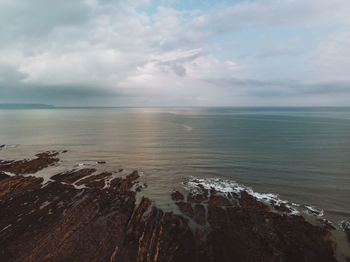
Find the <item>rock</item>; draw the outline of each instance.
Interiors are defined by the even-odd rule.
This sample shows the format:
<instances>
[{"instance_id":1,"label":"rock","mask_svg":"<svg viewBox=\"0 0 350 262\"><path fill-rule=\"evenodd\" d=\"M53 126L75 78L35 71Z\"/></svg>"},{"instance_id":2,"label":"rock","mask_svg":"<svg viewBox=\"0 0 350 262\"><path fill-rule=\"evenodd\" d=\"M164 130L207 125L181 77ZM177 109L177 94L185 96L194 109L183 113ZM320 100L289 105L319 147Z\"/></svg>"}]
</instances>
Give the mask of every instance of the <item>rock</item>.
<instances>
[{"instance_id":1,"label":"rock","mask_svg":"<svg viewBox=\"0 0 350 262\"><path fill-rule=\"evenodd\" d=\"M0 172L0 180L7 178L11 177L10 176L2 172Z\"/></svg>"},{"instance_id":2,"label":"rock","mask_svg":"<svg viewBox=\"0 0 350 262\"><path fill-rule=\"evenodd\" d=\"M207 198L204 194L198 193L190 193L187 198L187 201L193 203L200 203L205 200L207 200Z\"/></svg>"},{"instance_id":3,"label":"rock","mask_svg":"<svg viewBox=\"0 0 350 262\"><path fill-rule=\"evenodd\" d=\"M174 193L173 191L171 195L172 199L172 200L177 201L184 200L184 196L178 191L174 191Z\"/></svg>"},{"instance_id":4,"label":"rock","mask_svg":"<svg viewBox=\"0 0 350 262\"><path fill-rule=\"evenodd\" d=\"M348 241L350 244L350 222L345 221L341 221L340 224L340 226L343 230L347 236Z\"/></svg>"},{"instance_id":5,"label":"rock","mask_svg":"<svg viewBox=\"0 0 350 262\"><path fill-rule=\"evenodd\" d=\"M318 219L319 222L328 230L333 230L337 229L332 225L332 223L326 219Z\"/></svg>"},{"instance_id":6,"label":"rock","mask_svg":"<svg viewBox=\"0 0 350 262\"><path fill-rule=\"evenodd\" d=\"M105 181L103 179L112 175L112 173L108 172L104 172L97 175L88 176L87 178L84 178L75 183L77 184L75 185L83 185L83 184L88 187L94 187L102 189L105 185Z\"/></svg>"},{"instance_id":7,"label":"rock","mask_svg":"<svg viewBox=\"0 0 350 262\"><path fill-rule=\"evenodd\" d=\"M106 161L97 161L97 164L106 164Z\"/></svg>"},{"instance_id":8,"label":"rock","mask_svg":"<svg viewBox=\"0 0 350 262\"><path fill-rule=\"evenodd\" d=\"M241 194L241 198L240 196L239 202L242 208L244 209L260 211L268 211L270 208L266 205L263 203L259 201L254 197L249 194L245 191L242 191Z\"/></svg>"},{"instance_id":9,"label":"rock","mask_svg":"<svg viewBox=\"0 0 350 262\"><path fill-rule=\"evenodd\" d=\"M232 205L231 201L226 198L226 197L219 195L218 195L215 194L210 196L209 205L220 206L232 206Z\"/></svg>"},{"instance_id":10,"label":"rock","mask_svg":"<svg viewBox=\"0 0 350 262\"><path fill-rule=\"evenodd\" d=\"M54 156L58 156L58 152L48 152L50 151L42 153L36 155L36 158L30 160L8 161L0 161L0 172L8 172L16 174L16 175L21 174L29 174L36 173L36 172L56 163L60 160Z\"/></svg>"},{"instance_id":11,"label":"rock","mask_svg":"<svg viewBox=\"0 0 350 262\"><path fill-rule=\"evenodd\" d=\"M194 212L191 204L189 203L184 202L180 201L182 202L176 202L177 207L178 206L182 213L186 215L191 218L194 216Z\"/></svg>"},{"instance_id":12,"label":"rock","mask_svg":"<svg viewBox=\"0 0 350 262\"><path fill-rule=\"evenodd\" d=\"M54 180L61 182L69 183L69 184L73 183L78 180L86 176L88 176L92 174L96 171L96 169L90 168L86 168L82 169L75 169L57 174L51 177Z\"/></svg>"},{"instance_id":13,"label":"rock","mask_svg":"<svg viewBox=\"0 0 350 262\"><path fill-rule=\"evenodd\" d=\"M96 170L87 168L63 172L52 177L54 181L42 187L43 178L29 176L7 176L0 180L0 253L2 262L81 261L150 261L157 262L170 261L175 262L198 261L204 262L221 261L309 261L335 261L335 245L331 238L328 228L312 225L300 216L289 216L271 212L268 207L246 192L236 195L230 194L226 197L211 189L208 202L209 192L202 191L199 196L193 195L186 202L184 196L179 194L172 196L182 214L176 214L172 212L165 212L154 205L151 199L143 197L137 206L135 188L138 184L139 173L135 171L125 177L114 178L104 187L104 180L111 177L110 173L93 174ZM14 170L33 170L42 165L32 163L28 160L19 168L11 162L3 164ZM80 185L86 185L85 189L78 189L73 186L74 182Z\"/></svg>"},{"instance_id":14,"label":"rock","mask_svg":"<svg viewBox=\"0 0 350 262\"><path fill-rule=\"evenodd\" d=\"M204 226L206 223L206 213L205 209L203 205L196 204L194 210L194 219L199 225Z\"/></svg>"},{"instance_id":15,"label":"rock","mask_svg":"<svg viewBox=\"0 0 350 262\"><path fill-rule=\"evenodd\" d=\"M291 209L287 207L285 203L282 203L278 205L275 201L272 201L272 205L276 210L284 213L289 213L293 211Z\"/></svg>"}]
</instances>

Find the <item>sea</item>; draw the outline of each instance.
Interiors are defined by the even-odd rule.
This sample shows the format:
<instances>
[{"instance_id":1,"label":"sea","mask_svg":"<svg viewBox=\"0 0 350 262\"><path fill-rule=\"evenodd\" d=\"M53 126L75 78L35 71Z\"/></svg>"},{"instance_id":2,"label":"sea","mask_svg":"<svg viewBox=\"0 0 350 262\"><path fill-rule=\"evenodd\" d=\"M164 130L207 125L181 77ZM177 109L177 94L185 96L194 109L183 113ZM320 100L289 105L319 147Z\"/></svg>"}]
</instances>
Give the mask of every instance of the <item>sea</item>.
<instances>
[{"instance_id":1,"label":"sea","mask_svg":"<svg viewBox=\"0 0 350 262\"><path fill-rule=\"evenodd\" d=\"M133 170L139 170L147 186L141 194L150 196L157 205L165 209L174 208L170 199L170 193L175 189L183 191L187 182L200 179L208 184L222 185L226 189L242 186L254 192L263 199L272 198L286 201L304 216L312 215L312 210L316 210L317 217L331 221L337 229L335 235L341 252L349 254L349 247L341 230L340 224L345 221L350 221L350 107L222 107L220 108L60 108L38 109L0 109L0 144L7 145L0 153L0 159L19 159L32 157L37 153L48 150L68 150L61 158L60 164L43 170L37 173L48 181L51 175L60 171L78 166L95 167L100 170L110 171L124 169L126 173ZM106 161L103 166L97 161Z\"/></svg>"}]
</instances>

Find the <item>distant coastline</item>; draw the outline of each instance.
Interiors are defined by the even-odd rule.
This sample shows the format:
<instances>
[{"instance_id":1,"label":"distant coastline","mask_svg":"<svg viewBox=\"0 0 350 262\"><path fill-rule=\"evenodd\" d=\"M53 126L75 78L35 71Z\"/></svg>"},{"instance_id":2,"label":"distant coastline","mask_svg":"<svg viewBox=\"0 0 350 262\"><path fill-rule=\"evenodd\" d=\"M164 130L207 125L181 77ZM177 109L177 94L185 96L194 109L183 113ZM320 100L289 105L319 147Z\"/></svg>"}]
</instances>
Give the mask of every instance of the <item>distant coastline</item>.
<instances>
[{"instance_id":1,"label":"distant coastline","mask_svg":"<svg viewBox=\"0 0 350 262\"><path fill-rule=\"evenodd\" d=\"M50 109L57 108L53 105L41 104L26 104L4 103L0 103L0 109Z\"/></svg>"},{"instance_id":2,"label":"distant coastline","mask_svg":"<svg viewBox=\"0 0 350 262\"><path fill-rule=\"evenodd\" d=\"M308 110L312 109L313 110L331 109L335 110L342 109L346 109L350 108L350 106L63 106L57 105L59 106L49 104L21 103L0 103L0 109L102 109L135 108L176 108L180 109L185 108L195 108L199 109L208 108L236 109L256 110L257 109L270 110L274 111L275 110L294 110L299 111L304 109Z\"/></svg>"}]
</instances>

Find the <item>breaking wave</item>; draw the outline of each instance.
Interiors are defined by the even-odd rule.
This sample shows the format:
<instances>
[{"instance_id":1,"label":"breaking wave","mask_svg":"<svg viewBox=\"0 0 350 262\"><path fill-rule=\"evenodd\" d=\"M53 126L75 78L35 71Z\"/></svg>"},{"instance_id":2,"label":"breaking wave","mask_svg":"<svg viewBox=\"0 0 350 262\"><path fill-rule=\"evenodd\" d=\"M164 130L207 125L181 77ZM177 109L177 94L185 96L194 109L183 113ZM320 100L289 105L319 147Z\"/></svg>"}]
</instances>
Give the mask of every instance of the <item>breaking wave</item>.
<instances>
[{"instance_id":1,"label":"breaking wave","mask_svg":"<svg viewBox=\"0 0 350 262\"><path fill-rule=\"evenodd\" d=\"M251 188L240 184L234 181L226 179L214 178L198 178L191 176L186 181L182 183L185 189L194 193L199 193L200 189L199 185L209 190L214 188L216 191L226 195L229 193L233 193L240 194L243 190L257 199L269 205L276 206L285 206L290 210L289 214L294 215L303 213L309 215L320 217L324 216L324 211L316 207L308 205L302 205L294 203L289 201L283 200L279 198L278 194L270 193L260 193L255 191Z\"/></svg>"}]
</instances>

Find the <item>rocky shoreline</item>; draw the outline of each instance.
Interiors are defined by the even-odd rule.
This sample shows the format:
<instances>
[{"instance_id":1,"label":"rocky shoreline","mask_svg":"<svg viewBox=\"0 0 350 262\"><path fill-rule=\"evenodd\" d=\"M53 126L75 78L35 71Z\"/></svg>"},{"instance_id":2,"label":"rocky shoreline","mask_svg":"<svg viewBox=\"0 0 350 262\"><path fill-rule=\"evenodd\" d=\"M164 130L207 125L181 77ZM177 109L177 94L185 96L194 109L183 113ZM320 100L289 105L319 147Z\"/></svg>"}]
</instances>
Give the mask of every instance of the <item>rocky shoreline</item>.
<instances>
[{"instance_id":1,"label":"rocky shoreline","mask_svg":"<svg viewBox=\"0 0 350 262\"><path fill-rule=\"evenodd\" d=\"M172 199L179 209L179 213L162 211L150 199L143 197L138 204L136 195L146 186L138 181L139 173L135 171L124 177L116 177L108 172L97 173L93 168L79 167L53 175L50 181L43 185L43 179L30 174L59 163L59 155L65 153L50 151L36 155L37 158L13 161L0 161L0 253L1 261L161 261L327 261L336 261L335 254L336 243L331 239L332 226L326 221L318 226L308 222L301 216L291 214L290 208L283 203L267 205L246 191L223 193L195 182L195 188L186 195L178 191L170 192Z\"/></svg>"}]
</instances>

